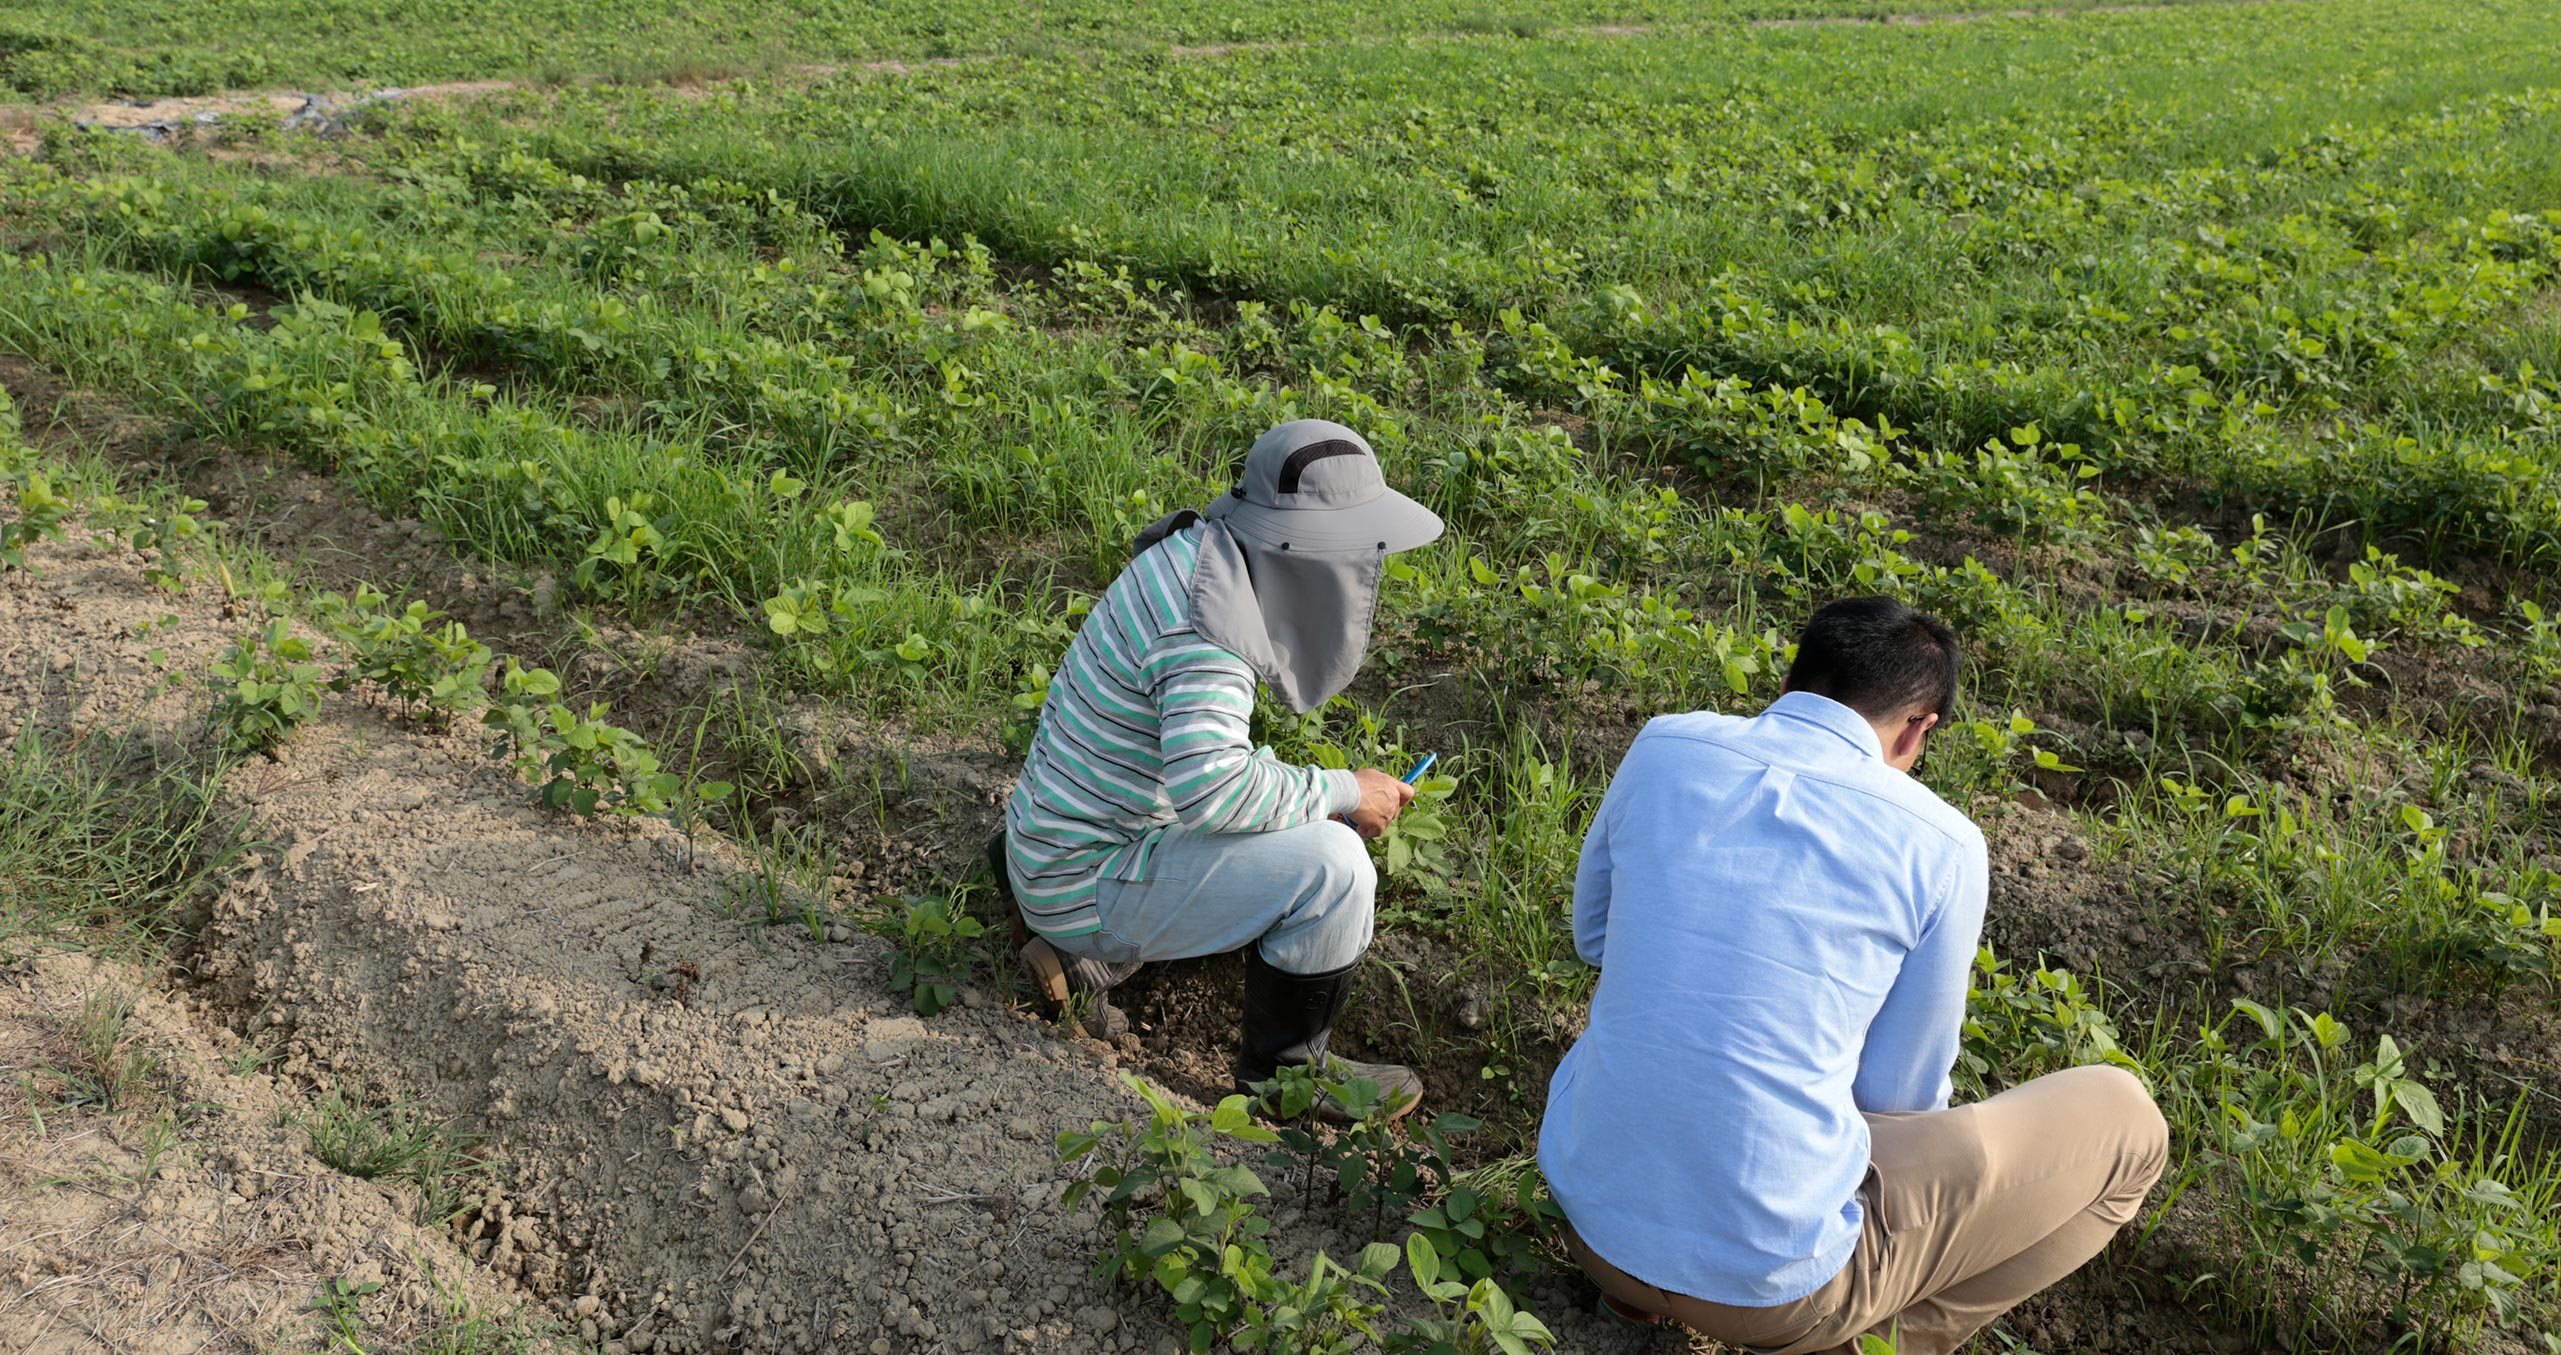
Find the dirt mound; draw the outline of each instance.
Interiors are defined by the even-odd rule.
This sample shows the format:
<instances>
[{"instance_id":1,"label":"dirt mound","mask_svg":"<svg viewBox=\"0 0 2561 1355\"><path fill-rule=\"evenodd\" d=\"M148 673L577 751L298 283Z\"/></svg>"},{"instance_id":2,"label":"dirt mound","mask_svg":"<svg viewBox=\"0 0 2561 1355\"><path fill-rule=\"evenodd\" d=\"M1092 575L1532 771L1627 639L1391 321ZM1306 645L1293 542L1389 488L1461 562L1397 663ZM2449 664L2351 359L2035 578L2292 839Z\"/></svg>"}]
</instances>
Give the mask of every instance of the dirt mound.
<instances>
[{"instance_id":1,"label":"dirt mound","mask_svg":"<svg viewBox=\"0 0 2561 1355\"><path fill-rule=\"evenodd\" d=\"M2208 971L2208 962L2195 938L2148 922L2149 913L2127 906L2143 887L2124 863L2101 860L2072 818L2055 810L2009 804L1985 827L1992 875L1985 941L2003 956L2021 963L2052 963L2085 975L2103 975L2149 987L2180 988Z\"/></svg>"},{"instance_id":2,"label":"dirt mound","mask_svg":"<svg viewBox=\"0 0 2561 1355\"><path fill-rule=\"evenodd\" d=\"M314 1292L333 1284L365 1331L401 1341L464 1313L500 1313L513 1306L439 1231L417 1225L417 1201L407 1186L352 1178L312 1156L296 1092L255 1069L257 1051L197 1030L183 1009L153 991L152 975L75 953L33 957L0 978L0 1061L15 1085L0 1097L0 1290L0 1347L35 1352L178 1350L315 1343ZM115 1106L99 1106L96 1083L109 1077L131 1080Z\"/></svg>"},{"instance_id":3,"label":"dirt mound","mask_svg":"<svg viewBox=\"0 0 2561 1355\"><path fill-rule=\"evenodd\" d=\"M1108 1076L1036 1025L987 1006L927 1027L891 1012L874 941L835 946L731 916L753 891L742 864L660 822L588 825L543 811L466 736L427 735L344 699L306 728L280 762L235 776L234 790L271 845L216 903L196 961L211 1008L284 1052L284 1074L345 1082L487 1123L511 1182L482 1199L466 1230L476 1259L632 1349L791 1348L892 1336L938 1338L963 1351L1000 1336L1092 1349L1100 1296L1081 1280L1092 1239L1049 1257L1081 1223L1049 1211L1064 1183L1047 1141L1059 1127L1127 1113ZM157 594L125 555L48 550L0 596L0 725L30 719L66 733L146 724L177 734L196 718L197 693L170 675L197 670L246 624L204 597ZM1060 1280L1008 1288L1008 1264Z\"/></svg>"},{"instance_id":4,"label":"dirt mound","mask_svg":"<svg viewBox=\"0 0 2561 1355\"><path fill-rule=\"evenodd\" d=\"M606 1351L1138 1349L1166 1341L1152 1303L1128 1323L1089 1273L1101 1247L1092 1218L1056 1208L1068 1177L1048 1146L1059 1129L1131 1114L1109 1051L1071 1041L976 992L928 1026L886 990L881 943L837 928L828 943L795 923L768 925L753 867L725 843L692 841L666 822L586 823L541 809L471 733L433 734L346 695L333 699L276 761L235 771L227 791L265 845L214 904L193 961L204 1020L279 1052L279 1076L420 1103L485 1133L503 1173L472 1198L459 1235L483 1274L536 1298ZM137 728L177 740L203 718L199 672L251 623L201 579L182 597L156 589L122 546L75 545L34 551L41 574L0 580L0 727L29 721L61 735ZM1281 1254L1344 1244L1319 1219L1285 1215ZM1570 1350L1616 1344L1550 1307Z\"/></svg>"}]
</instances>

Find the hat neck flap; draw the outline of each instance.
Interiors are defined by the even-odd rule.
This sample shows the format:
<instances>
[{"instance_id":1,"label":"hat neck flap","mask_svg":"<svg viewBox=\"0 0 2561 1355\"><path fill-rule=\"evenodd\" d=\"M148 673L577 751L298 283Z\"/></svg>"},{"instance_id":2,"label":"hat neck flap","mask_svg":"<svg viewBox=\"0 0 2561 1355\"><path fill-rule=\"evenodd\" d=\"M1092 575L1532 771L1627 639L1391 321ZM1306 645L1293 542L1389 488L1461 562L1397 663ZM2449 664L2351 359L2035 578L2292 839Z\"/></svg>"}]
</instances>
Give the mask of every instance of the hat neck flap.
<instances>
[{"instance_id":1,"label":"hat neck flap","mask_svg":"<svg viewBox=\"0 0 2561 1355\"><path fill-rule=\"evenodd\" d=\"M1189 591L1192 626L1201 636L1241 658L1291 710L1303 714L1313 711L1350 684L1365 657L1387 553L1382 549L1300 550L1266 545L1235 534L1224 523L1185 509L1161 519L1138 535L1134 550L1143 552L1177 531L1196 525L1201 528L1200 548Z\"/></svg>"}]
</instances>

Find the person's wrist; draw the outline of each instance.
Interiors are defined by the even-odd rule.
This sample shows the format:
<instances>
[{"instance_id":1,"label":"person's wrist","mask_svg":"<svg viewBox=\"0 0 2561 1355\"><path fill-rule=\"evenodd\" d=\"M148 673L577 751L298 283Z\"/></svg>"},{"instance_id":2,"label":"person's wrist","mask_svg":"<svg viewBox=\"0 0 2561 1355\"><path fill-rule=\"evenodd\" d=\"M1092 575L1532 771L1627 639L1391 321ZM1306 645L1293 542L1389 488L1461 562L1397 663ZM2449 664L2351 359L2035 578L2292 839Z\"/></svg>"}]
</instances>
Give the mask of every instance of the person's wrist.
<instances>
[{"instance_id":1,"label":"person's wrist","mask_svg":"<svg viewBox=\"0 0 2561 1355\"><path fill-rule=\"evenodd\" d=\"M1322 769L1321 774L1327 781L1329 792L1329 813L1336 815L1347 815L1359 808L1363 799L1363 791L1357 773L1348 769Z\"/></svg>"}]
</instances>

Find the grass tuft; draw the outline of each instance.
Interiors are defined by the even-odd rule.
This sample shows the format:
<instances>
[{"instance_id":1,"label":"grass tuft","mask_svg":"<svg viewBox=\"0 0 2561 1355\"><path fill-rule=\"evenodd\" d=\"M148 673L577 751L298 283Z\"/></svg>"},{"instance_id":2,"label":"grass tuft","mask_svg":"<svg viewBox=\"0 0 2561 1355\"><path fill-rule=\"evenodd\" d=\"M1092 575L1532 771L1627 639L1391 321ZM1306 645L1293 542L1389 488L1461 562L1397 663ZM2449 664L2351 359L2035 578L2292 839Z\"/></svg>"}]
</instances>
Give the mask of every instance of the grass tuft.
<instances>
[{"instance_id":1,"label":"grass tuft","mask_svg":"<svg viewBox=\"0 0 2561 1355\"><path fill-rule=\"evenodd\" d=\"M67 1025L73 1053L68 1066L54 1070L63 1080L57 1098L62 1104L87 1106L110 1112L131 1109L142 1103L157 1081L161 1066L158 1056L143 1048L132 1025L135 1004L131 994L108 988L90 995Z\"/></svg>"},{"instance_id":2,"label":"grass tuft","mask_svg":"<svg viewBox=\"0 0 2561 1355\"><path fill-rule=\"evenodd\" d=\"M207 893L244 846L238 824L217 812L219 769L134 742L108 740L71 741L27 726L0 754L0 962L43 949L74 946L124 958L157 957L192 931Z\"/></svg>"},{"instance_id":3,"label":"grass tuft","mask_svg":"<svg viewBox=\"0 0 2561 1355\"><path fill-rule=\"evenodd\" d=\"M336 1085L317 1096L303 1122L314 1155L333 1168L360 1179L402 1181L420 1191L424 1222L437 1226L450 1220L464 1208L464 1191L475 1178L494 1169L494 1162L476 1152L480 1137L457 1129L448 1121L435 1118L421 1106L404 1101L374 1108Z\"/></svg>"}]
</instances>

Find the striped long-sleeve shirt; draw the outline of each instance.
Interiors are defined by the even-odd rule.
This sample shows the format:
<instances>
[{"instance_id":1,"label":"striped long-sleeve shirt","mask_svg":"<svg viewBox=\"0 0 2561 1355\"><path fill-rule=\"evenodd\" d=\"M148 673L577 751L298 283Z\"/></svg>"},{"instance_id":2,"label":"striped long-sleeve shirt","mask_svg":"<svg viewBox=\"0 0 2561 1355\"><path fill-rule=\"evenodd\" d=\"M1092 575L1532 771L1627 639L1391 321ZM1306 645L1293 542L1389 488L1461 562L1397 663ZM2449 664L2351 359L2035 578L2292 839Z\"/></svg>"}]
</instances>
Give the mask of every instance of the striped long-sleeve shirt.
<instances>
[{"instance_id":1,"label":"striped long-sleeve shirt","mask_svg":"<svg viewBox=\"0 0 2561 1355\"><path fill-rule=\"evenodd\" d=\"M1286 829L1356 808L1360 787L1350 771L1291 766L1253 744L1249 730L1258 678L1243 660L1192 629L1188 594L1203 529L1194 525L1143 551L1111 586L1083 624L1050 686L1035 738L1007 811L1008 847L1017 894L1028 923L1047 936L1080 936L1101 928L1094 900L1099 880L1144 881L1157 839L1176 826L1201 833L1248 833Z\"/></svg>"}]
</instances>

